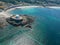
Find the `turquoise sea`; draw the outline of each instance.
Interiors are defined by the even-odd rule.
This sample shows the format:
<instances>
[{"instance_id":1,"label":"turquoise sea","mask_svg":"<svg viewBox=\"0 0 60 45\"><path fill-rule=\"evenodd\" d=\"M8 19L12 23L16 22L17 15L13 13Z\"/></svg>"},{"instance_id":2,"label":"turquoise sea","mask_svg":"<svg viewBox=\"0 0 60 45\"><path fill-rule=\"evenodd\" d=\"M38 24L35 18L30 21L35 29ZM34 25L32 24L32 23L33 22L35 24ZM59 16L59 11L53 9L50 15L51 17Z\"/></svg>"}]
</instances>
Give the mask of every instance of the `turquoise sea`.
<instances>
[{"instance_id":1,"label":"turquoise sea","mask_svg":"<svg viewBox=\"0 0 60 45\"><path fill-rule=\"evenodd\" d=\"M19 28L11 26L11 25L4 29L8 29L4 31L6 32L3 32L3 34L1 33L0 36L2 34L3 36L0 37L1 40L0 41L1 43L0 44L3 45L60 45L60 9L44 8L34 7L36 8L16 8L16 9L9 12L9 13L14 14L23 14L21 15L26 14L34 17L35 21L33 25L32 24L33 29L31 30L27 29L23 29L19 27Z\"/></svg>"}]
</instances>

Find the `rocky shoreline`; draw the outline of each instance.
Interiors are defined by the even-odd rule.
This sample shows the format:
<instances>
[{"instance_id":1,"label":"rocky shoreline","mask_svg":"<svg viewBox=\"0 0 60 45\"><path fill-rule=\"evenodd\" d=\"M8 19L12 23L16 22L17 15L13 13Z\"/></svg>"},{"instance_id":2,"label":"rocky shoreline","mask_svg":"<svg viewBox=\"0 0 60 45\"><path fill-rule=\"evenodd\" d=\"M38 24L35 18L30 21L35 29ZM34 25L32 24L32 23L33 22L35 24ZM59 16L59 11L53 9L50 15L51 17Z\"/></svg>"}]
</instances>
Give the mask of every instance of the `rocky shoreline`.
<instances>
[{"instance_id":1,"label":"rocky shoreline","mask_svg":"<svg viewBox=\"0 0 60 45\"><path fill-rule=\"evenodd\" d=\"M37 1L32 0L31 2L31 0L27 1L24 1L20 0L22 1L17 0L13 1L15 0L11 1L12 0L9 1L5 0L7 1L1 0L0 3L0 12L2 8L2 10L3 10L11 6L17 5L22 6L32 6L30 5L34 6L32 5L39 6L47 7L52 6L57 6L55 7L60 6L60 3L59 2L51 1L41 1L35 0Z\"/></svg>"}]
</instances>

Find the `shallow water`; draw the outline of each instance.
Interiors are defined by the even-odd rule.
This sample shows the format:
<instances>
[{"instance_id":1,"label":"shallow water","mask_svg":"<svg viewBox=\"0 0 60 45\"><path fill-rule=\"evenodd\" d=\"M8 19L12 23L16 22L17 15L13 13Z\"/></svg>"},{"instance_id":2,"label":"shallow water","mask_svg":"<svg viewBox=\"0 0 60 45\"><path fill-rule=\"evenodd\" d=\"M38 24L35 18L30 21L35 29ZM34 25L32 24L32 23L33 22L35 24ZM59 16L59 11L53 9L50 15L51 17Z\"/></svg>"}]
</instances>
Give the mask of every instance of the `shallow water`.
<instances>
[{"instance_id":1,"label":"shallow water","mask_svg":"<svg viewBox=\"0 0 60 45\"><path fill-rule=\"evenodd\" d=\"M1 32L0 36L1 34L0 39L1 45L60 45L60 9L56 9L46 8L25 8L21 9L16 9L12 11L11 11L8 13L15 14L26 14L34 17L35 21L33 25L33 29L31 30L27 29L23 29L19 27L16 27L16 28L10 25L4 29L4 31L1 30Z\"/></svg>"}]
</instances>

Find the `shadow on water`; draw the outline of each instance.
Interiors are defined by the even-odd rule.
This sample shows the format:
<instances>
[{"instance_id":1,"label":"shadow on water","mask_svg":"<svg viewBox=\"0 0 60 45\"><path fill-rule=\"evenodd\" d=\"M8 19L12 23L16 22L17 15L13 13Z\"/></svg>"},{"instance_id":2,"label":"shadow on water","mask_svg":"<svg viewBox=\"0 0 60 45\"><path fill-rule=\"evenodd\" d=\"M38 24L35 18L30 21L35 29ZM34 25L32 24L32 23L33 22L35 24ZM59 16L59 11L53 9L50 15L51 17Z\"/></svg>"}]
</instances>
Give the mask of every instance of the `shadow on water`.
<instances>
[{"instance_id":1,"label":"shadow on water","mask_svg":"<svg viewBox=\"0 0 60 45\"><path fill-rule=\"evenodd\" d=\"M11 26L9 26L5 29L7 30L4 29L4 31L2 30L0 31L2 31L0 35L0 39L1 45L60 45L60 14L59 16L60 12L59 14L60 10L55 9L43 8L27 8L29 9L25 8L27 9L16 9L12 11L9 12L12 14L25 14L30 15L34 17L35 17L35 23L34 21L35 24L33 26L33 30L27 30L20 28L15 28Z\"/></svg>"}]
</instances>

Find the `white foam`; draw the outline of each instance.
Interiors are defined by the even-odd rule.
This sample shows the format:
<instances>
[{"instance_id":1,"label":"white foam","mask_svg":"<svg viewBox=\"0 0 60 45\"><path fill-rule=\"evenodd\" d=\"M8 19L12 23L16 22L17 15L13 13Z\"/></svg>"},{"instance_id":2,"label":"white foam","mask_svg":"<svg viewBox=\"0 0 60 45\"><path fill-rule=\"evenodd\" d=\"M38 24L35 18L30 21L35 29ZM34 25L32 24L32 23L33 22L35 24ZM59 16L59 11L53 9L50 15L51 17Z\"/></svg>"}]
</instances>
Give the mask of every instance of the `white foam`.
<instances>
[{"instance_id":1,"label":"white foam","mask_svg":"<svg viewBox=\"0 0 60 45\"><path fill-rule=\"evenodd\" d=\"M6 11L1 12L0 14L8 14L8 12L17 8L21 8L22 9L26 8L30 8L34 7L32 8L37 7L44 8L41 6L21 6L19 7L11 8ZM60 7L53 6L49 6L46 8L58 9L60 9Z\"/></svg>"},{"instance_id":2,"label":"white foam","mask_svg":"<svg viewBox=\"0 0 60 45\"><path fill-rule=\"evenodd\" d=\"M31 8L38 7L43 8L43 6L19 6L21 7L17 7L6 10L9 11L16 9L17 8L25 9L23 8ZM47 6L47 8L58 9L60 9L60 7L52 6Z\"/></svg>"},{"instance_id":3,"label":"white foam","mask_svg":"<svg viewBox=\"0 0 60 45\"><path fill-rule=\"evenodd\" d=\"M17 8L22 8L20 9L28 8L37 7L41 7L39 6L22 6L18 7L18 6L14 8L11 8L5 11L6 12L8 12Z\"/></svg>"},{"instance_id":4,"label":"white foam","mask_svg":"<svg viewBox=\"0 0 60 45\"><path fill-rule=\"evenodd\" d=\"M49 8L56 9L60 9L60 7L52 6L47 7Z\"/></svg>"}]
</instances>

